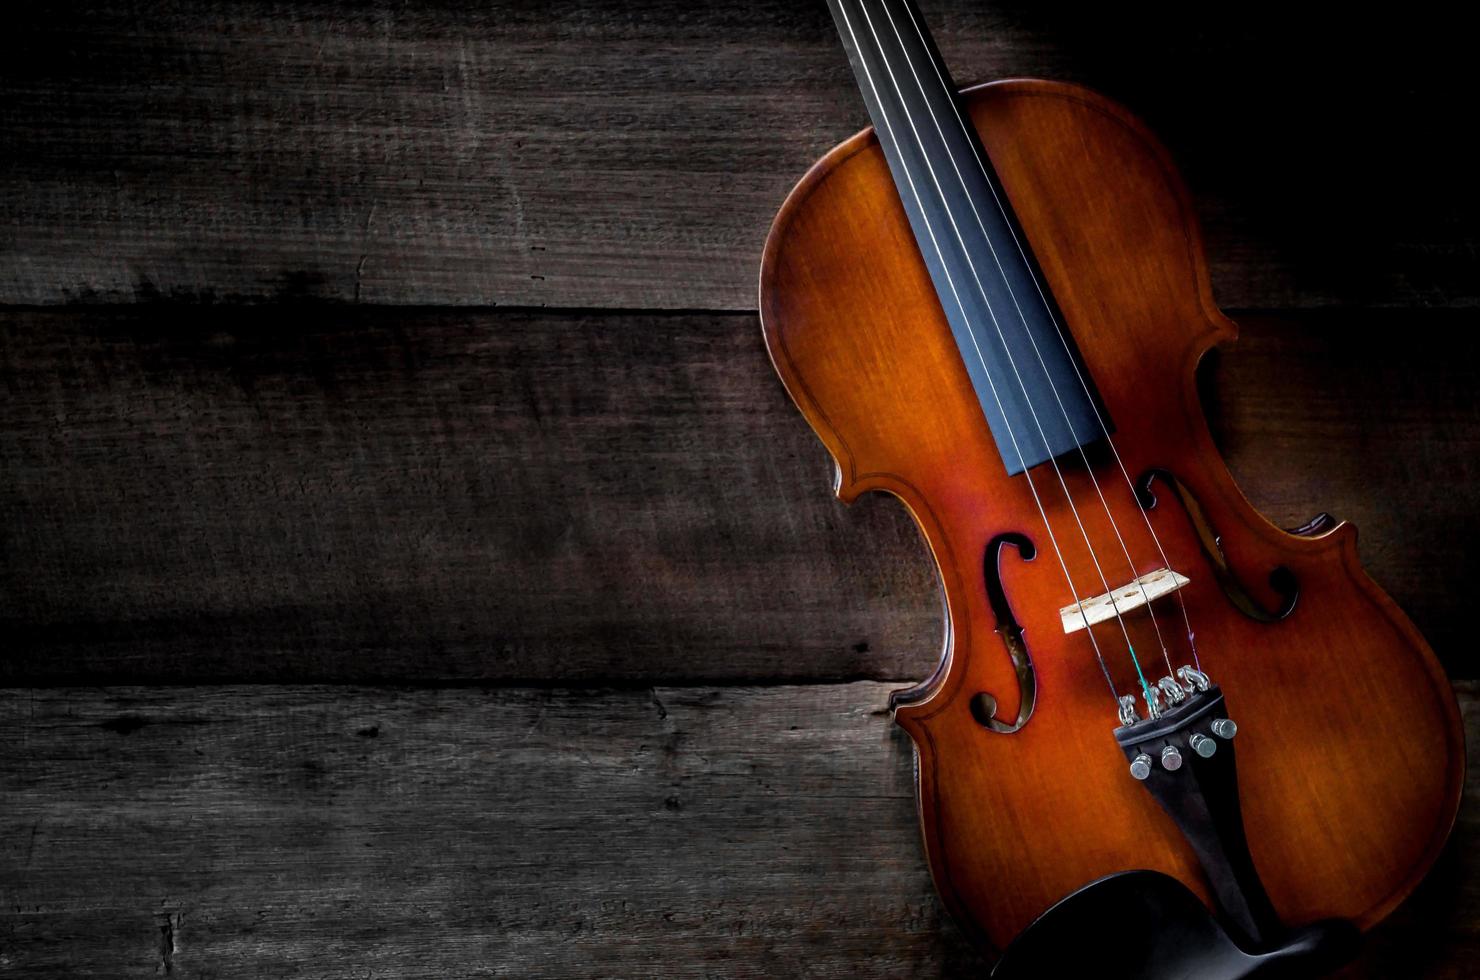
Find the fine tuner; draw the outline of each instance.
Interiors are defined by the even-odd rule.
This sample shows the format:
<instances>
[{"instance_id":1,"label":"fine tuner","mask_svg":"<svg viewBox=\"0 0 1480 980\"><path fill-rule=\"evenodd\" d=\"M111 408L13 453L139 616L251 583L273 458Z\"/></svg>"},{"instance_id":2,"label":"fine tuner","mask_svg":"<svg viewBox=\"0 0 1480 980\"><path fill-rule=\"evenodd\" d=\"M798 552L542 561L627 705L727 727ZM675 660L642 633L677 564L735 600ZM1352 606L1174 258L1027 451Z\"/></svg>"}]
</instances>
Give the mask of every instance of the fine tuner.
<instances>
[{"instance_id":1,"label":"fine tuner","mask_svg":"<svg viewBox=\"0 0 1480 980\"><path fill-rule=\"evenodd\" d=\"M1210 680L1206 674L1193 666L1184 666L1177 669L1174 677L1169 675L1160 679L1155 686L1145 686L1144 695L1148 718L1159 719L1168 706L1174 707L1183 703L1191 696L1210 689ZM1136 699L1132 694L1118 697L1119 717L1122 726L1134 725L1139 719L1136 710ZM1166 705L1162 704L1165 697Z\"/></svg>"}]
</instances>

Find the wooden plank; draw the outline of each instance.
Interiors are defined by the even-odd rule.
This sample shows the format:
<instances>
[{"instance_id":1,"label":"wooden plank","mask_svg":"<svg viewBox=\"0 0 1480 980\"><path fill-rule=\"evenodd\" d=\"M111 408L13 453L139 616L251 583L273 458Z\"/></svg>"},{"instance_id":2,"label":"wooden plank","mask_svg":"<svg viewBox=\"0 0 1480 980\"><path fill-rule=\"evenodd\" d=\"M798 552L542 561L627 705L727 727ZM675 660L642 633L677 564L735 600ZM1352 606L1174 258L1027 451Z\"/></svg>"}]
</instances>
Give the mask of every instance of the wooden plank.
<instances>
[{"instance_id":1,"label":"wooden plank","mask_svg":"<svg viewBox=\"0 0 1480 980\"><path fill-rule=\"evenodd\" d=\"M6 556L0 575L3 676L15 681L154 679L326 680L760 678L928 674L942 631L931 566L911 520L884 500L848 510L830 496L831 463L780 390L752 316L606 316L175 309L167 312L4 315L0 454L8 463L0 497Z\"/></svg>"},{"instance_id":2,"label":"wooden plank","mask_svg":"<svg viewBox=\"0 0 1480 980\"><path fill-rule=\"evenodd\" d=\"M0 957L7 977L266 976L364 977L531 976L915 976L971 961L933 899L914 823L909 750L886 716L884 684L831 687L591 691L230 688L12 691L0 710L7 744L27 746L0 759L5 798Z\"/></svg>"},{"instance_id":3,"label":"wooden plank","mask_svg":"<svg viewBox=\"0 0 1480 980\"><path fill-rule=\"evenodd\" d=\"M982 972L932 895L915 828L910 752L884 712L887 684L600 691L261 687L8 691L0 701L0 731L13 750L0 755L0 840L0 960L8 977L402 976L969 977ZM1377 934L1353 977L1459 978L1480 948L1480 768L1474 762L1454 847L1419 895ZM1462 693L1470 737L1480 735L1476 689Z\"/></svg>"},{"instance_id":4,"label":"wooden plank","mask_svg":"<svg viewBox=\"0 0 1480 980\"><path fill-rule=\"evenodd\" d=\"M898 505L879 497L846 508L830 497L831 463L779 389L751 316L203 309L0 315L0 459L0 541L0 677L11 683L244 680L337 681L917 679L934 667L942 631L934 574L914 526ZM1235 471L1257 506L1288 526L1323 508L1359 524L1365 560L1461 676L1473 675L1465 605L1445 586L1475 577L1473 501L1480 492L1480 410L1472 396L1480 337L1464 315L1397 315L1247 322L1244 339L1208 372L1208 402ZM1429 339L1394 358L1392 337L1419 334Z\"/></svg>"},{"instance_id":5,"label":"wooden plank","mask_svg":"<svg viewBox=\"0 0 1480 980\"><path fill-rule=\"evenodd\" d=\"M785 193L820 154L864 124L865 115L823 3L694 4L681 0L539 4L510 0L463 4L171 2L143 6L26 4L9 22L0 63L0 228L0 304L309 298L373 303L751 309L763 236ZM1187 172L1208 228L1217 295L1226 306L1277 307L1341 304L1475 305L1480 204L1465 153L1469 55L1465 30L1437 31L1426 13L1389 10L1383 18L1333 20L1323 12L1186 10L1168 19L1157 8L1076 10L1072 19L1020 4L938 0L924 8L959 83L1030 74L1088 83L1126 102L1160 131Z\"/></svg>"}]
</instances>

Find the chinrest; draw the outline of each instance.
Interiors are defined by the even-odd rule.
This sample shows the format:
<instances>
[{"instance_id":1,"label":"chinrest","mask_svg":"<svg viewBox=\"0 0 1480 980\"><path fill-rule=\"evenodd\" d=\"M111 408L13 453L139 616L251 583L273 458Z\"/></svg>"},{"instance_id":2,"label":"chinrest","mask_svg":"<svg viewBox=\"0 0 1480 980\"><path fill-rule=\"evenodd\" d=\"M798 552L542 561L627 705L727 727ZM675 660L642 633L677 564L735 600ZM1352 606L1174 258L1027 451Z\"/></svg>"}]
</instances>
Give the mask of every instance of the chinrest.
<instances>
[{"instance_id":1,"label":"chinrest","mask_svg":"<svg viewBox=\"0 0 1480 980\"><path fill-rule=\"evenodd\" d=\"M1158 872L1139 870L1107 876L1063 898L1028 926L1009 946L990 975L995 980L1025 980L1053 976L1093 976L1100 980L1305 980L1325 974L1352 959L1361 935L1351 923L1335 919L1292 931L1271 948L1255 952L1242 949L1200 900L1178 880Z\"/></svg>"}]
</instances>

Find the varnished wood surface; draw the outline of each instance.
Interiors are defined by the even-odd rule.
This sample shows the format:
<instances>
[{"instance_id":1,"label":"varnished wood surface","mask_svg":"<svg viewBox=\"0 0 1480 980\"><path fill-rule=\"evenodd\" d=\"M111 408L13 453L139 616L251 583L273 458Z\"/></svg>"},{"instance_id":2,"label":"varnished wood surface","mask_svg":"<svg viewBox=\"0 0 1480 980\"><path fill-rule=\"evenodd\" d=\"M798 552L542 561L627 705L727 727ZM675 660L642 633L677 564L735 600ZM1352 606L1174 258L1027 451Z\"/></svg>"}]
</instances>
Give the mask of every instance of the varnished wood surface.
<instances>
[{"instance_id":1,"label":"varnished wood surface","mask_svg":"<svg viewBox=\"0 0 1480 980\"><path fill-rule=\"evenodd\" d=\"M862 683L838 686L476 691L322 687L94 688L8 691L0 702L0 787L7 803L0 810L0 970L14 978L309 976L326 978L487 976L590 977L980 977L981 966L939 910L920 856L907 743L882 711L890 685ZM1346 980L1467 979L1480 949L1474 909L1480 904L1480 766L1471 765L1468 805L1447 860L1396 919L1377 932ZM1462 688L1472 739L1480 734L1475 688Z\"/></svg>"},{"instance_id":2,"label":"varnished wood surface","mask_svg":"<svg viewBox=\"0 0 1480 980\"><path fill-rule=\"evenodd\" d=\"M903 701L896 716L918 749L921 821L934 879L945 901L984 946L999 948L1075 887L1135 864L1173 875L1206 896L1205 878L1184 837L1141 786L1126 776L1118 747L1097 740L1116 713L1116 698L1195 660L1188 639L1195 629L1202 661L1241 716L1239 792L1250 848L1278 915L1290 926L1341 917L1367 930L1409 895L1440 852L1461 799L1464 736L1448 681L1422 635L1361 568L1349 524L1301 536L1280 531L1250 506L1225 467L1201 412L1194 371L1205 352L1237 331L1214 305L1192 202L1165 151L1137 118L1101 95L1060 83L1015 79L973 89L964 101L1115 428L1119 464L1135 475L1163 468L1188 487L1212 527L1234 577L1268 608L1275 605L1270 572L1283 567L1302 591L1291 615L1271 625L1241 614L1220 590L1185 509L1167 491L1149 516L1160 542L1150 540L1128 478L1109 460L1065 459L1033 482L1007 477L873 134L861 134L828 154L788 198L768 239L761 280L761 313L768 349L791 396L838 463L837 494L846 501L876 489L898 496L915 517L936 559L951 620L945 666ZM1059 606L1165 565L1192 573L1179 594L1191 619L1128 617L1119 627L1063 636ZM1036 548L1002 560L1006 601L1026 640L1038 691L1031 722L1007 735L984 732L970 703L989 691L1009 725L1025 702L982 577L982 556L1003 532L1024 533Z\"/></svg>"},{"instance_id":3,"label":"varnished wood surface","mask_svg":"<svg viewBox=\"0 0 1480 980\"><path fill-rule=\"evenodd\" d=\"M770 0L740 5L592 0L552 5L527 1L277 5L259 0L175 1L138 6L92 2L20 5L0 41L0 303L257 301L306 297L380 303L751 309L764 229L787 190L810 163L866 119L823 3ZM1168 140L1191 181L1208 228L1218 301L1232 307L1363 305L1475 306L1479 200L1469 175L1466 127L1453 125L1470 101L1468 33L1442 13L1389 9L1380 17L1340 17L1273 4L1183 9L1170 19L1153 7L933 0L922 8L960 85L1019 75L1083 82L1133 106Z\"/></svg>"},{"instance_id":4,"label":"varnished wood surface","mask_svg":"<svg viewBox=\"0 0 1480 980\"><path fill-rule=\"evenodd\" d=\"M773 678L919 680L935 665L941 633L938 590L919 534L895 502L873 497L846 508L829 497L830 463L774 380L753 316L408 311L155 309L0 315L0 451L8 474L0 487L5 546L0 672L12 682L288 680L766 681ZM1480 407L1472 396L1479 346L1469 313L1349 313L1242 319L1243 337L1205 370L1205 400L1234 472L1256 506L1289 527L1324 509L1357 524L1363 561L1423 629L1457 677L1475 676L1465 609L1454 588L1476 576L1474 497L1480 493ZM1418 334L1431 339L1395 359L1391 338Z\"/></svg>"}]
</instances>

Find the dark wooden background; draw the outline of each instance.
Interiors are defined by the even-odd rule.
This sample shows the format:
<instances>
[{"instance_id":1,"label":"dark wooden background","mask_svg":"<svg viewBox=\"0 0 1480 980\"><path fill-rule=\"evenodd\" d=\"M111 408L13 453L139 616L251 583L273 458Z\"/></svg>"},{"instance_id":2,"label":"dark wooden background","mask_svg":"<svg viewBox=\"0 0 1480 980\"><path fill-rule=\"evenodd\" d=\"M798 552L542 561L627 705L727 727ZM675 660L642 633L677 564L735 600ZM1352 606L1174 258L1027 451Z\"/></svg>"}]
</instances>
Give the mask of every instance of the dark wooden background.
<instances>
[{"instance_id":1,"label":"dark wooden background","mask_svg":"<svg viewBox=\"0 0 1480 980\"><path fill-rule=\"evenodd\" d=\"M810 162L865 121L822 2L316 3L20 4L0 39L0 637L0 975L22 977L420 976L967 977L982 969L933 898L914 827L909 749L884 712L887 691L930 672L942 634L932 569L913 526L893 502L836 503L828 460L772 376L753 311L758 258L770 216ZM1204 366L1205 405L1233 468L1257 506L1291 525L1324 508L1358 523L1369 569L1414 616L1454 675L1473 738L1480 723L1471 585L1479 571L1480 200L1467 147L1475 90L1469 33L1412 5L1336 21L1258 3L1218 13L1190 7L927 0L922 4L961 83L1022 74L1082 81L1126 102L1160 132L1184 168L1205 222L1218 300L1244 324L1243 340ZM1463 977L1480 969L1480 772L1443 864L1347 976Z\"/></svg>"}]
</instances>

